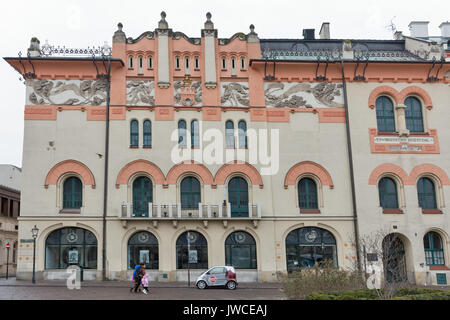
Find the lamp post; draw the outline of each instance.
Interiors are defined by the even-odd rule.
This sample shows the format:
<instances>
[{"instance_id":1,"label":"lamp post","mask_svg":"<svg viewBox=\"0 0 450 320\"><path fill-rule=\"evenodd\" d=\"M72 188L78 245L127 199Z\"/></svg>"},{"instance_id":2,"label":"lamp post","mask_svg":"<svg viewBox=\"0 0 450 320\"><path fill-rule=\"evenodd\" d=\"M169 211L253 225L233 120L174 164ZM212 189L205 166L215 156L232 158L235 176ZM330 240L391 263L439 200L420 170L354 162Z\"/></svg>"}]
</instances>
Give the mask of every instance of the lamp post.
<instances>
[{"instance_id":1,"label":"lamp post","mask_svg":"<svg viewBox=\"0 0 450 320\"><path fill-rule=\"evenodd\" d=\"M31 233L32 231L33 243L33 268L32 279L32 283L35 284L35 264L36 246L36 239L38 235L39 229L38 229L35 224L34 228L32 228Z\"/></svg>"}]
</instances>

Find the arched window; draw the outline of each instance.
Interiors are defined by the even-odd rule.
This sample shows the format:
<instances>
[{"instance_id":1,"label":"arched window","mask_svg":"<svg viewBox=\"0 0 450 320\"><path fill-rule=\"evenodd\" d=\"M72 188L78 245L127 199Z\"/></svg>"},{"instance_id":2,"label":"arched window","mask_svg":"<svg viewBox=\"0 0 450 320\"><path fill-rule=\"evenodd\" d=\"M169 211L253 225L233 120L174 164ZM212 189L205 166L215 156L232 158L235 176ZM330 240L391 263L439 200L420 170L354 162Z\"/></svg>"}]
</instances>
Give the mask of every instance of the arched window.
<instances>
[{"instance_id":1,"label":"arched window","mask_svg":"<svg viewBox=\"0 0 450 320\"><path fill-rule=\"evenodd\" d=\"M63 209L77 209L81 208L82 204L82 184L80 179L76 177L70 177L64 180L63 187Z\"/></svg>"},{"instance_id":2,"label":"arched window","mask_svg":"<svg viewBox=\"0 0 450 320\"><path fill-rule=\"evenodd\" d=\"M187 143L186 132L186 121L182 120L181 119L178 123L178 137L179 135L178 142L179 146L186 147Z\"/></svg>"},{"instance_id":3,"label":"arched window","mask_svg":"<svg viewBox=\"0 0 450 320\"><path fill-rule=\"evenodd\" d=\"M231 217L248 217L249 213L248 202L248 183L244 178L240 177L234 177L229 181L228 186L228 197L231 207Z\"/></svg>"},{"instance_id":4,"label":"arched window","mask_svg":"<svg viewBox=\"0 0 450 320\"><path fill-rule=\"evenodd\" d=\"M191 146L194 147L199 147L199 123L197 120L193 120L191 123Z\"/></svg>"},{"instance_id":5,"label":"arched window","mask_svg":"<svg viewBox=\"0 0 450 320\"><path fill-rule=\"evenodd\" d=\"M135 266L141 263L145 263L145 269L159 269L159 263L158 242L157 238L151 233L146 231L136 232L129 240L128 243L128 269L134 269Z\"/></svg>"},{"instance_id":6,"label":"arched window","mask_svg":"<svg viewBox=\"0 0 450 320\"><path fill-rule=\"evenodd\" d=\"M149 120L145 120L143 124L143 146L146 147L151 147L152 145L151 125L151 121Z\"/></svg>"},{"instance_id":7,"label":"arched window","mask_svg":"<svg viewBox=\"0 0 450 320\"><path fill-rule=\"evenodd\" d=\"M221 59L222 63L222 70L226 70L226 57L222 57Z\"/></svg>"},{"instance_id":8,"label":"arched window","mask_svg":"<svg viewBox=\"0 0 450 320\"><path fill-rule=\"evenodd\" d=\"M97 239L93 233L84 229L73 227L66 228L58 229L50 233L45 242L45 269L65 269L71 265L76 265L86 269L97 269Z\"/></svg>"},{"instance_id":9,"label":"arched window","mask_svg":"<svg viewBox=\"0 0 450 320\"><path fill-rule=\"evenodd\" d=\"M444 256L443 245L442 240L439 234L435 232L428 232L424 237L423 241L424 241L425 256L426 260L426 265L445 265Z\"/></svg>"},{"instance_id":10,"label":"arched window","mask_svg":"<svg viewBox=\"0 0 450 320\"><path fill-rule=\"evenodd\" d=\"M181 209L198 209L198 205L201 201L200 182L194 177L190 176L183 179L180 186L181 200Z\"/></svg>"},{"instance_id":11,"label":"arched window","mask_svg":"<svg viewBox=\"0 0 450 320\"><path fill-rule=\"evenodd\" d=\"M380 206L384 209L394 209L398 208L398 201L397 188L396 184L393 179L392 179L388 177L384 177L379 181L378 186L379 192Z\"/></svg>"},{"instance_id":12,"label":"arched window","mask_svg":"<svg viewBox=\"0 0 450 320\"><path fill-rule=\"evenodd\" d=\"M185 56L185 74L190 74L190 60L189 56Z\"/></svg>"},{"instance_id":13,"label":"arched window","mask_svg":"<svg viewBox=\"0 0 450 320\"><path fill-rule=\"evenodd\" d=\"M417 98L413 97L409 97L405 99L405 103L406 107L405 112L406 125L407 129L411 132L424 132L424 128L422 112L422 107L421 103Z\"/></svg>"},{"instance_id":14,"label":"arched window","mask_svg":"<svg viewBox=\"0 0 450 320\"><path fill-rule=\"evenodd\" d=\"M208 269L208 254L207 241L203 235L195 231L186 231L179 236L176 243L177 269Z\"/></svg>"},{"instance_id":15,"label":"arched window","mask_svg":"<svg viewBox=\"0 0 450 320\"><path fill-rule=\"evenodd\" d=\"M153 69L153 58L150 54L147 59L148 59L148 69Z\"/></svg>"},{"instance_id":16,"label":"arched window","mask_svg":"<svg viewBox=\"0 0 450 320\"><path fill-rule=\"evenodd\" d=\"M318 201L317 188L316 184L314 180L310 178L302 178L298 184L298 193L299 205L300 209L318 209Z\"/></svg>"},{"instance_id":17,"label":"arched window","mask_svg":"<svg viewBox=\"0 0 450 320\"><path fill-rule=\"evenodd\" d=\"M133 212L134 216L143 216L148 217L149 211L148 204L153 202L153 187L151 179L147 177L137 177L133 182L132 190L133 192Z\"/></svg>"},{"instance_id":18,"label":"arched window","mask_svg":"<svg viewBox=\"0 0 450 320\"><path fill-rule=\"evenodd\" d=\"M133 69L133 56L131 55L129 56L128 57L128 67L129 69Z\"/></svg>"},{"instance_id":19,"label":"arched window","mask_svg":"<svg viewBox=\"0 0 450 320\"><path fill-rule=\"evenodd\" d=\"M226 128L226 147L229 148L233 148L235 147L234 130L234 124L231 120L227 120L229 121L226 121L225 130Z\"/></svg>"},{"instance_id":20,"label":"arched window","mask_svg":"<svg viewBox=\"0 0 450 320\"><path fill-rule=\"evenodd\" d=\"M180 69L180 58L181 57L177 56L175 58L175 67L176 69Z\"/></svg>"},{"instance_id":21,"label":"arched window","mask_svg":"<svg viewBox=\"0 0 450 320\"><path fill-rule=\"evenodd\" d=\"M256 244L254 238L249 233L241 231L237 231L230 234L227 238L225 242L225 249L226 265L235 267L237 269L257 269Z\"/></svg>"},{"instance_id":22,"label":"arched window","mask_svg":"<svg viewBox=\"0 0 450 320\"><path fill-rule=\"evenodd\" d=\"M199 57L197 56L196 55L194 59L195 61L195 69L198 70L199 68Z\"/></svg>"},{"instance_id":23,"label":"arched window","mask_svg":"<svg viewBox=\"0 0 450 320\"><path fill-rule=\"evenodd\" d=\"M143 73L143 56L139 56L138 59L138 73Z\"/></svg>"},{"instance_id":24,"label":"arched window","mask_svg":"<svg viewBox=\"0 0 450 320\"><path fill-rule=\"evenodd\" d=\"M137 120L132 120L130 123L130 146L137 147L139 143L138 122Z\"/></svg>"},{"instance_id":25,"label":"arched window","mask_svg":"<svg viewBox=\"0 0 450 320\"><path fill-rule=\"evenodd\" d=\"M424 177L423 177L418 180L417 187L418 192L419 206L423 209L437 209L436 195L435 190L435 186L433 182L430 178Z\"/></svg>"},{"instance_id":26,"label":"arched window","mask_svg":"<svg viewBox=\"0 0 450 320\"><path fill-rule=\"evenodd\" d=\"M334 266L337 267L337 256L336 241L333 235L328 231L320 228L310 227L305 227L291 231L286 238L286 252L287 268L288 272L291 272L298 268L308 268L313 266L317 263L320 264L326 261L331 261Z\"/></svg>"},{"instance_id":27,"label":"arched window","mask_svg":"<svg viewBox=\"0 0 450 320\"><path fill-rule=\"evenodd\" d=\"M238 128L239 146L241 148L247 148L247 131L246 122L242 120L238 122Z\"/></svg>"},{"instance_id":28,"label":"arched window","mask_svg":"<svg viewBox=\"0 0 450 320\"><path fill-rule=\"evenodd\" d=\"M392 101L388 97L384 96L379 96L376 101L376 110L377 124L378 132L395 132L395 126L394 107Z\"/></svg>"},{"instance_id":29,"label":"arched window","mask_svg":"<svg viewBox=\"0 0 450 320\"><path fill-rule=\"evenodd\" d=\"M241 63L241 70L245 70L245 57L241 57L240 59Z\"/></svg>"}]
</instances>

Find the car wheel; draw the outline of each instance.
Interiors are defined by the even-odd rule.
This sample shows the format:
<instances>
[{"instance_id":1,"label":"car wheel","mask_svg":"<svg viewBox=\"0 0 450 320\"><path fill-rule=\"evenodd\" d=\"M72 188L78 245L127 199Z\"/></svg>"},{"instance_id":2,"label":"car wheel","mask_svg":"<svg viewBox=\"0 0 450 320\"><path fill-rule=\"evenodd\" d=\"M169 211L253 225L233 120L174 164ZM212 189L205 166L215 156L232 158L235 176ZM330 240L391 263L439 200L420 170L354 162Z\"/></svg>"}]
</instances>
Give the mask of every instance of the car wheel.
<instances>
[{"instance_id":1,"label":"car wheel","mask_svg":"<svg viewBox=\"0 0 450 320\"><path fill-rule=\"evenodd\" d=\"M233 281L228 281L226 285L227 289L232 290L234 290L236 287L236 283Z\"/></svg>"},{"instance_id":2,"label":"car wheel","mask_svg":"<svg viewBox=\"0 0 450 320\"><path fill-rule=\"evenodd\" d=\"M199 281L197 284L197 288L200 289L204 289L208 286L207 285L205 281Z\"/></svg>"}]
</instances>

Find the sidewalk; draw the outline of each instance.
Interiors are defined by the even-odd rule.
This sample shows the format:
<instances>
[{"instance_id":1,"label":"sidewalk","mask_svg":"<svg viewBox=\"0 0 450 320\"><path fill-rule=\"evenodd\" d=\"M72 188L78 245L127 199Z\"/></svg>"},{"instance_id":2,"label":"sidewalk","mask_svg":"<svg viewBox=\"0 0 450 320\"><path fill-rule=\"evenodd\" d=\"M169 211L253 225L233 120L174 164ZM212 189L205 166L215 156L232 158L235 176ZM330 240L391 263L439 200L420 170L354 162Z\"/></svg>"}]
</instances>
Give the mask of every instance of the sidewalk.
<instances>
[{"instance_id":1,"label":"sidewalk","mask_svg":"<svg viewBox=\"0 0 450 320\"><path fill-rule=\"evenodd\" d=\"M45 287L66 287L66 280L37 280L35 284L31 284L31 280L16 280L16 278L10 278L7 280L4 278L0 278L0 287L18 287L22 286ZM117 288L130 288L132 284L131 281L96 281L89 280L91 281L82 281L82 287L98 287L102 288L106 287ZM281 288L281 283L239 283L238 287L241 289L277 289ZM148 287L155 288L184 288L188 287L187 282L150 282ZM195 287L195 279L191 280L190 287Z\"/></svg>"}]
</instances>

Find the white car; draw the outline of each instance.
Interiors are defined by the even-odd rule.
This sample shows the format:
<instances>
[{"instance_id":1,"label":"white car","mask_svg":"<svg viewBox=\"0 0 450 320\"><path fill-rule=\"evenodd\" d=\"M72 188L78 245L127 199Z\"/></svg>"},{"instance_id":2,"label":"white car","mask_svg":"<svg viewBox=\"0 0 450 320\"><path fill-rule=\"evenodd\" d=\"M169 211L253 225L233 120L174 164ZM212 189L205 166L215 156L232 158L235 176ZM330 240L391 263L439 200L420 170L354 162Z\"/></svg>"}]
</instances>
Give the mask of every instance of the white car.
<instances>
[{"instance_id":1,"label":"white car","mask_svg":"<svg viewBox=\"0 0 450 320\"><path fill-rule=\"evenodd\" d=\"M226 289L234 290L237 286L236 272L233 266L214 266L200 275L196 281L196 285L198 289L204 289L208 287L218 287L222 286L228 288Z\"/></svg>"}]
</instances>

